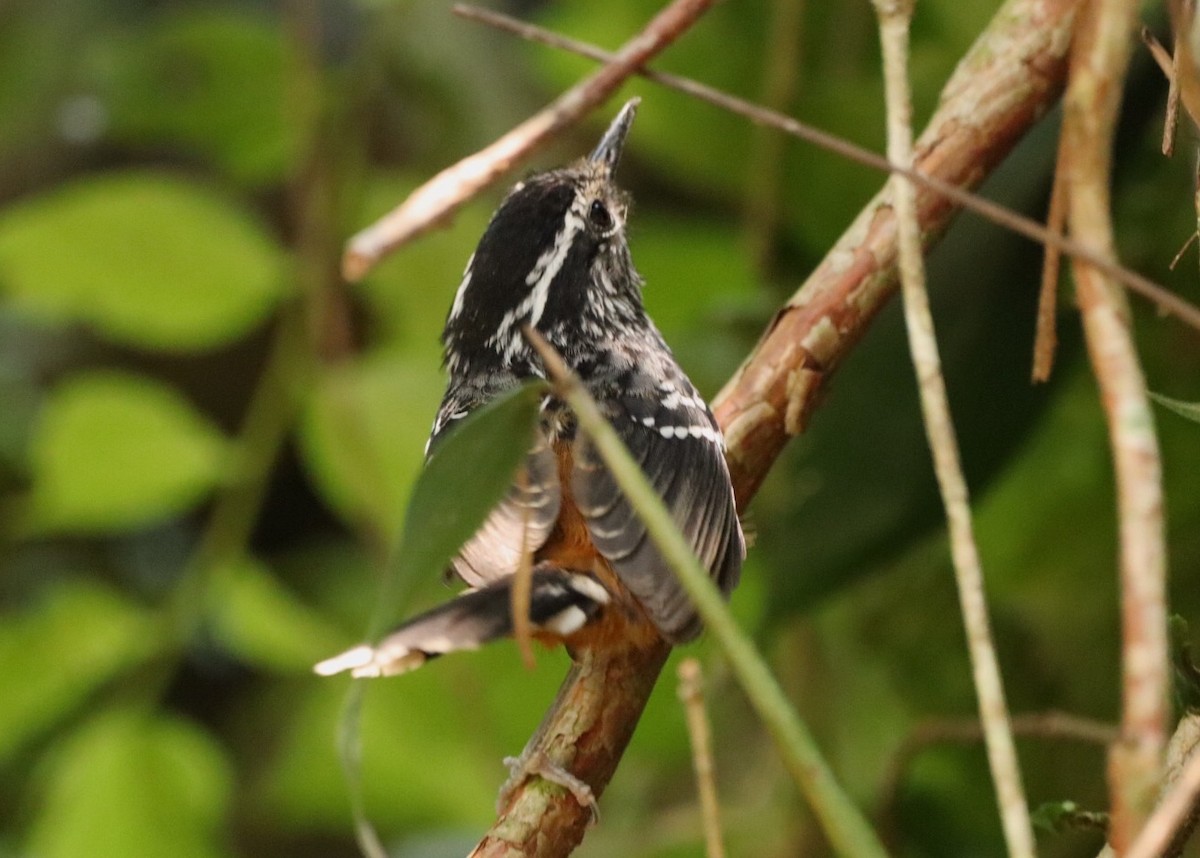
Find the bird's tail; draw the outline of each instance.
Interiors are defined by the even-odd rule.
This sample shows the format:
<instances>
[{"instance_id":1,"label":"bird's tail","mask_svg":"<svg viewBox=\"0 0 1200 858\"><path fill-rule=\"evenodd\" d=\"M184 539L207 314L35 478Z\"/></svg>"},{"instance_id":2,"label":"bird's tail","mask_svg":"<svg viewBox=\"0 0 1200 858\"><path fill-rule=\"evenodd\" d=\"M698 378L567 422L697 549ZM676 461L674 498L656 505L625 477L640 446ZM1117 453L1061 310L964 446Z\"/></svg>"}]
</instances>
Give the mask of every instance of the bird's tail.
<instances>
[{"instance_id":1,"label":"bird's tail","mask_svg":"<svg viewBox=\"0 0 1200 858\"><path fill-rule=\"evenodd\" d=\"M390 676L415 669L430 659L449 652L475 649L488 642L511 635L513 631L511 591L513 579L506 579L483 588L469 591L408 621L386 635L376 645L363 644L319 663L313 668L319 675L331 675L347 671L356 677ZM551 568L533 570L529 606L530 624L534 630L565 638L596 618L610 599L609 591L591 574Z\"/></svg>"}]
</instances>

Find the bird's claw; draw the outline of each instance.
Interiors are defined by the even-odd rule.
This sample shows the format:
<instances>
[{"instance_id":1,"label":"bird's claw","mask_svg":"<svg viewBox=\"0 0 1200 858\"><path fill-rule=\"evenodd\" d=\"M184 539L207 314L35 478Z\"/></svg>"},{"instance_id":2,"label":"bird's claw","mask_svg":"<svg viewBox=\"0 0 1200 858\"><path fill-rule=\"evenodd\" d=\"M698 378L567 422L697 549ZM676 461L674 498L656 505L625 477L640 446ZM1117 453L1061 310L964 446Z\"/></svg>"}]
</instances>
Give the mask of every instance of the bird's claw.
<instances>
[{"instance_id":1,"label":"bird's claw","mask_svg":"<svg viewBox=\"0 0 1200 858\"><path fill-rule=\"evenodd\" d=\"M531 753L524 753L519 757L506 757L503 762L510 770L510 776L502 787L498 796L497 805L498 812L502 812L509 804L518 788L532 776L538 776L550 783L563 787L572 795L580 806L588 810L590 815L590 824L595 825L599 820L599 812L598 803L591 787L584 781L553 761L542 751L535 751Z\"/></svg>"}]
</instances>

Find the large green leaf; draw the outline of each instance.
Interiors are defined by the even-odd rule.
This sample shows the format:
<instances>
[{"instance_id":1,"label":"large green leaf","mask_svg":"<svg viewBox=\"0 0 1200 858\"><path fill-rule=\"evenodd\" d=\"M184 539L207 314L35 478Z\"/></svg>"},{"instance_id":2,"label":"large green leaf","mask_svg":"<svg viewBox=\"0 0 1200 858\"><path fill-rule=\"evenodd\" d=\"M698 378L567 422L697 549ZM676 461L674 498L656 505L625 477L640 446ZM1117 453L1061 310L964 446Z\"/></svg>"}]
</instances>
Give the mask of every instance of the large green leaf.
<instances>
[{"instance_id":1,"label":"large green leaf","mask_svg":"<svg viewBox=\"0 0 1200 858\"><path fill-rule=\"evenodd\" d=\"M359 790L373 820L389 828L435 823L469 822L478 829L487 824L489 809L505 773L499 760L509 750L496 744L487 716L495 711L476 701L466 706L462 681L451 669L416 671L401 682L374 684L361 721L362 740L367 749ZM344 711L345 687L336 683L320 683L306 688L289 702L290 718L264 777L263 798L273 813L302 830L348 831L347 787L330 734ZM463 668L474 688L496 677L469 665ZM549 701L554 688L536 688ZM511 651L501 655L515 663ZM534 694L527 685L521 693ZM528 716L536 724L536 712Z\"/></svg>"},{"instance_id":2,"label":"large green leaf","mask_svg":"<svg viewBox=\"0 0 1200 858\"><path fill-rule=\"evenodd\" d=\"M513 482L515 473L532 446L534 423L546 390L544 382L534 380L512 390L470 416L441 440L417 481L407 508L400 544L388 569L369 633L377 637L392 618L397 603L403 602L414 582L432 579L443 571L455 553L476 530ZM362 685L353 687L348 703L343 709L338 743L344 770L350 782L351 802L361 839L375 840L377 836L366 816L364 780L360 765Z\"/></svg>"},{"instance_id":3,"label":"large green leaf","mask_svg":"<svg viewBox=\"0 0 1200 858\"><path fill-rule=\"evenodd\" d=\"M121 856L125 858L218 858L229 853L220 845L219 826L228 807L233 781L231 767L219 745L210 736L188 722L135 709L117 709L102 714L85 725L55 754L48 774L45 801L33 825L27 854L50 858L77 858L84 855Z\"/></svg>"},{"instance_id":4,"label":"large green leaf","mask_svg":"<svg viewBox=\"0 0 1200 858\"><path fill-rule=\"evenodd\" d=\"M280 582L265 565L247 556L219 572L210 598L213 633L220 643L241 659L262 668L278 672L309 674L313 663L345 643L335 629Z\"/></svg>"},{"instance_id":5,"label":"large green leaf","mask_svg":"<svg viewBox=\"0 0 1200 858\"><path fill-rule=\"evenodd\" d=\"M115 340L138 346L174 351L210 347L232 340L263 319L282 293L282 255L259 225L225 200L191 182L152 173L129 173L83 179L13 207L0 218L0 290L6 291L22 309L53 321L90 323Z\"/></svg>"},{"instance_id":6,"label":"large green leaf","mask_svg":"<svg viewBox=\"0 0 1200 858\"><path fill-rule=\"evenodd\" d=\"M304 124L287 115L285 38L266 16L235 9L180 10L151 18L114 45L107 101L111 111L111 134L120 141L141 148L161 146L205 157L245 184L261 185L281 180L298 148Z\"/></svg>"},{"instance_id":7,"label":"large green leaf","mask_svg":"<svg viewBox=\"0 0 1200 858\"><path fill-rule=\"evenodd\" d=\"M146 378L109 372L99 372L78 376L53 392L41 416L32 451L33 487L31 509L33 527L54 530L89 531L126 528L161 520L186 510L224 476L227 453L227 441L174 391Z\"/></svg>"},{"instance_id":8,"label":"large green leaf","mask_svg":"<svg viewBox=\"0 0 1200 858\"><path fill-rule=\"evenodd\" d=\"M422 450L445 383L434 361L407 357L393 350L371 354L354 363L328 368L317 379L302 422L300 439L305 461L322 496L350 522L369 522L378 532L394 533L401 519L404 503L422 463Z\"/></svg>"},{"instance_id":9,"label":"large green leaf","mask_svg":"<svg viewBox=\"0 0 1200 858\"><path fill-rule=\"evenodd\" d=\"M440 443L416 483L406 511L402 535L394 567L406 582L430 579L441 573L455 554L473 534L513 482L514 475L532 446L534 425L545 390L544 383L535 381L517 388L467 418Z\"/></svg>"},{"instance_id":10,"label":"large green leaf","mask_svg":"<svg viewBox=\"0 0 1200 858\"><path fill-rule=\"evenodd\" d=\"M4 693L0 697L0 762L5 760L26 742L70 714L98 688L118 674L140 663L155 650L155 627L147 613L104 587L77 581L51 589L47 596L17 615L8 615L0 626L0 662L3 666Z\"/></svg>"}]
</instances>

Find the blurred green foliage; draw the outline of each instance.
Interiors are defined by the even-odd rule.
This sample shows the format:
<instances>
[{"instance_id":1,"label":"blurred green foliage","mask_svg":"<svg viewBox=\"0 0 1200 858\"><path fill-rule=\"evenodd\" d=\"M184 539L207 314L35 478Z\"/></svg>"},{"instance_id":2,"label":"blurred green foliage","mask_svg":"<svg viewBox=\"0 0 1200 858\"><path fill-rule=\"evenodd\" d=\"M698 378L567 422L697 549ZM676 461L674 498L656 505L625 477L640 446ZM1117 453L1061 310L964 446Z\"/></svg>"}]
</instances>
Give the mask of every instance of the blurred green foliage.
<instances>
[{"instance_id":1,"label":"blurred green foliage","mask_svg":"<svg viewBox=\"0 0 1200 858\"><path fill-rule=\"evenodd\" d=\"M335 277L341 243L438 169L490 140L590 69L588 63L459 22L436 0L286 0L280 3L9 0L0 21L0 746L0 854L330 858L355 855L348 795L333 740L347 686L310 675L310 664L360 639L373 610L394 618L446 597L435 575L421 576L401 604L375 604L442 386L437 335L465 263L501 190L468 205L453 224L403 251L353 288ZM891 307L834 380L811 429L788 449L748 515L757 536L733 610L752 630L851 793L875 812L897 856L1002 854L982 749L937 743L892 778L891 760L916 723L974 712L956 600L899 317ZM1115 718L1118 641L1112 482L1106 435L1065 284L1056 381L1041 390L1027 385L1039 260L1037 248L964 218L929 261L948 382L972 489L1006 684L1014 709ZM881 183L881 176L637 80L624 88L645 98L621 173L636 202L629 230L650 311L703 391L713 395L748 351L773 311ZM488 823L504 757L521 749L566 669L565 654L544 653L531 673L505 644L370 686L364 711L362 797L395 856L461 855ZM757 98L878 150L883 139L878 53L870 4L804 4L798 31L779 30L793 0L720 4L661 59L661 66ZM701 840L686 735L667 672L580 855L694 856ZM707 663L721 797L732 855L822 855L828 850L710 643L688 648ZM1195 264L1166 265L1195 225L1186 152L1167 162L1156 151L1165 87L1150 68L1135 68L1114 178L1122 257L1197 303ZM1161 411L1174 609L1197 627L1200 614L1200 426ZM997 4L929 0L918 7L912 64L919 118L932 111L939 88ZM1103 809L1103 751L1073 741L1021 740L1031 802ZM1170 408L1200 400L1197 335L1133 303L1148 382ZM527 17L610 48L623 41L657 10L658 0L514 4ZM1040 217L1056 142L1052 118L1014 154L987 192ZM1095 833L1040 833L1044 855L1095 855ZM602 116L530 165L551 166L589 149Z\"/></svg>"}]
</instances>

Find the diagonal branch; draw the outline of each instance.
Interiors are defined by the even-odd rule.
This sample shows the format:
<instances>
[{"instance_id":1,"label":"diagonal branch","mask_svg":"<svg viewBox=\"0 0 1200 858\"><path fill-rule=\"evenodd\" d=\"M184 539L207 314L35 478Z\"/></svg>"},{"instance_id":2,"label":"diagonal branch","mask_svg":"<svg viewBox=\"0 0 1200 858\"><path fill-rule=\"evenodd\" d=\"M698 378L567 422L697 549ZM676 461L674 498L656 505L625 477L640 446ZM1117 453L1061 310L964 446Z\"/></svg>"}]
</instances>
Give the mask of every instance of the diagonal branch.
<instances>
[{"instance_id":1,"label":"diagonal branch","mask_svg":"<svg viewBox=\"0 0 1200 858\"><path fill-rule=\"evenodd\" d=\"M387 254L447 220L467 200L495 182L556 135L602 103L646 62L673 42L709 8L715 0L674 0L648 23L642 31L623 45L606 65L558 97L550 105L484 149L447 168L416 190L399 206L376 223L353 236L343 259L343 272L348 280L358 280Z\"/></svg>"},{"instance_id":2,"label":"diagonal branch","mask_svg":"<svg viewBox=\"0 0 1200 858\"><path fill-rule=\"evenodd\" d=\"M1160 803L1127 853L1127 858L1177 858L1182 854L1192 833L1200 820L1200 715L1190 711L1182 717L1169 743L1166 771Z\"/></svg>"},{"instance_id":3,"label":"diagonal branch","mask_svg":"<svg viewBox=\"0 0 1200 858\"><path fill-rule=\"evenodd\" d=\"M718 398L716 412L724 430L739 505L744 509L789 437L799 432L809 419L824 385L896 288L896 226L887 194L882 194L870 203L802 288L777 315L761 342ZM1065 76L1066 52L1077 2L1073 0L1008 0L944 89L942 103L916 147L916 169L938 180L963 188L976 187L1057 99ZM528 748L549 750L600 796L614 771L667 656L666 646L650 651L629 651L574 666ZM473 856L567 855L583 836L589 813L572 798L534 779L515 790ZM916 202L924 242L931 245L946 229L957 208L946 196L922 189Z\"/></svg>"}]
</instances>

